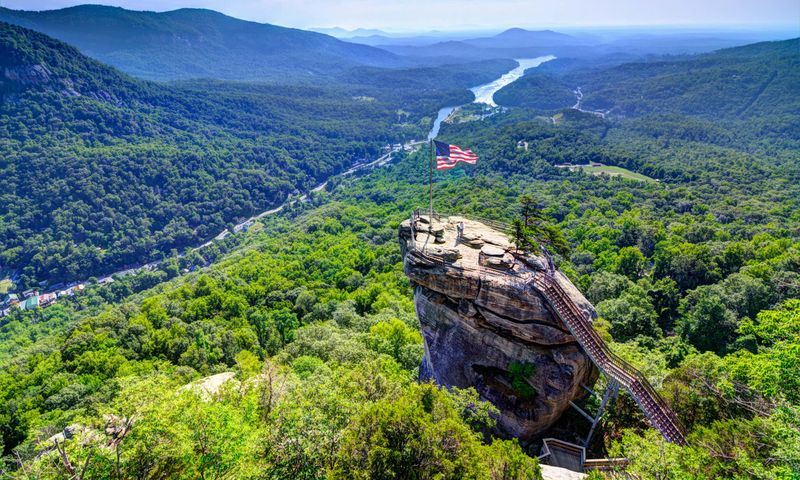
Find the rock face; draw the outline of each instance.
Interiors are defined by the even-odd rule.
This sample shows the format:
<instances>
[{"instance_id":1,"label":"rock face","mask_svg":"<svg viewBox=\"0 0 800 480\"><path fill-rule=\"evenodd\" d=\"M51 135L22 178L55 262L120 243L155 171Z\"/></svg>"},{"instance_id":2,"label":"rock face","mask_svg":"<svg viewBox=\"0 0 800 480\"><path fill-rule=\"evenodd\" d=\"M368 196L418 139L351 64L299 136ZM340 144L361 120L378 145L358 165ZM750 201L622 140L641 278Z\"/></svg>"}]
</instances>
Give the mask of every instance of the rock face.
<instances>
[{"instance_id":1,"label":"rock face","mask_svg":"<svg viewBox=\"0 0 800 480\"><path fill-rule=\"evenodd\" d=\"M550 269L546 258L517 254L505 234L482 223L458 217L430 220L422 216L412 225L409 220L400 225L400 239L405 272L415 286L414 301L425 343L425 353L420 372L421 381L431 379L443 386L472 387L501 411L498 428L505 434L525 440L532 439L555 423L569 406L569 402L586 394L581 384L589 386L597 379L598 372L566 327L551 310L545 298L530 284L534 275L550 275L558 281L578 305L595 316L593 307L562 273ZM427 233L430 225L434 234ZM459 238L460 225L464 230Z\"/></svg>"},{"instance_id":2,"label":"rock face","mask_svg":"<svg viewBox=\"0 0 800 480\"><path fill-rule=\"evenodd\" d=\"M225 372L202 378L189 384L183 386L180 390L192 390L207 399L218 392L226 382L232 380L235 376L235 372Z\"/></svg>"}]
</instances>

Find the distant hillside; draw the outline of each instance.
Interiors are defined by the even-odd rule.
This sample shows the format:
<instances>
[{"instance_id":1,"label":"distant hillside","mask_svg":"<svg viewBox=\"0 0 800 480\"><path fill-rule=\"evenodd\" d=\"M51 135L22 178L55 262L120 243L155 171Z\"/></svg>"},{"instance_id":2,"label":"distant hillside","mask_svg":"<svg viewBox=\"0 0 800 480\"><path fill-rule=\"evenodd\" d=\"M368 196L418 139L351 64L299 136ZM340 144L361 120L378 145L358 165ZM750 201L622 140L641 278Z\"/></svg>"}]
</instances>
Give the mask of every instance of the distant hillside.
<instances>
[{"instance_id":1,"label":"distant hillside","mask_svg":"<svg viewBox=\"0 0 800 480\"><path fill-rule=\"evenodd\" d=\"M553 54L557 56L572 55L587 56L590 47L557 43L552 44L544 42L527 44L518 44L512 41L505 45L504 40L494 37L483 39L477 39L460 41L456 40L441 41L427 45L413 44L381 44L380 48L405 57L416 59L443 57L454 59L482 60L504 58L532 58L540 56Z\"/></svg>"},{"instance_id":2,"label":"distant hillside","mask_svg":"<svg viewBox=\"0 0 800 480\"><path fill-rule=\"evenodd\" d=\"M63 9L39 12L21 11L0 8L0 20L36 30L76 46L84 53L138 77L154 80L170 80L196 78L234 79L238 80L285 79L289 77L312 78L342 71L355 66L397 66L403 63L393 54L377 48L344 42L324 34L240 20L210 10L196 9L182 9L163 13L132 11L114 7L85 5Z\"/></svg>"},{"instance_id":3,"label":"distant hillside","mask_svg":"<svg viewBox=\"0 0 800 480\"><path fill-rule=\"evenodd\" d=\"M564 55L572 55L585 51L587 46L584 41L565 34L548 30L540 31L531 31L519 28L512 28L493 36L471 38L424 36L405 38L390 38L378 36L353 38L353 41L371 45L378 45L383 49L406 57L418 59L437 58L480 60L504 58L530 58L549 54Z\"/></svg>"},{"instance_id":4,"label":"distant hillside","mask_svg":"<svg viewBox=\"0 0 800 480\"><path fill-rule=\"evenodd\" d=\"M434 35L411 36L366 35L362 36L356 36L347 38L348 42L358 43L383 48L387 46L426 46L455 39L450 36L440 35Z\"/></svg>"},{"instance_id":5,"label":"distant hillside","mask_svg":"<svg viewBox=\"0 0 800 480\"><path fill-rule=\"evenodd\" d=\"M395 76L415 78L414 70L401 70L375 85L360 85L357 74L348 78L349 86L279 86L243 83L195 82L169 86L133 78L81 54L77 49L37 32L0 22L0 267L22 272L21 285L33 285L39 280L78 279L153 258L174 248L180 249L212 237L235 222L283 202L289 193L306 190L364 158L376 158L384 144L424 136L431 116L442 106L467 102L473 97L464 87L454 86L464 78L429 76L428 82L405 88L402 80L390 83ZM509 68L505 62L474 67L497 73Z\"/></svg>"},{"instance_id":6,"label":"distant hillside","mask_svg":"<svg viewBox=\"0 0 800 480\"><path fill-rule=\"evenodd\" d=\"M479 47L488 48L508 48L562 46L567 45L579 45L585 43L569 35L550 30L536 31L532 31L519 28L512 28L492 37L468 39L463 42Z\"/></svg>"},{"instance_id":7,"label":"distant hillside","mask_svg":"<svg viewBox=\"0 0 800 480\"><path fill-rule=\"evenodd\" d=\"M0 106L6 101L17 99L22 93L32 90L43 92L61 93L69 97L87 97L111 101L117 103L139 95L144 84L81 54L76 50L55 39L0 22Z\"/></svg>"},{"instance_id":8,"label":"distant hillside","mask_svg":"<svg viewBox=\"0 0 800 480\"><path fill-rule=\"evenodd\" d=\"M442 57L460 61L505 58L529 58L545 55L554 55L563 59L578 59L583 62L596 63L597 59L617 59L638 60L655 55L690 55L766 41L782 40L790 35L772 31L752 32L739 31L719 32L708 34L674 31L666 31L654 33L639 31L613 31L602 35L589 31L580 32L570 35L549 30L533 31L517 28L513 28L492 36L467 38L461 37L451 37L447 39L423 36L406 39L399 38L391 39L384 37L363 37L350 39L352 41L375 46L418 62L423 62L427 59ZM611 62L619 65L622 61Z\"/></svg>"},{"instance_id":9,"label":"distant hillside","mask_svg":"<svg viewBox=\"0 0 800 480\"><path fill-rule=\"evenodd\" d=\"M537 70L499 91L494 97L503 105L550 109L557 108L553 103L553 98L560 98L563 107L571 106L575 101L574 89L580 86L584 95L581 105L584 109L610 111L613 115L633 116L655 113L670 113L714 117L744 117L759 115L797 114L800 110L800 38L777 42L765 42L717 51L709 54L677 58L663 57L655 61L627 63L611 68L595 68L582 70L574 64L560 72L555 68Z\"/></svg>"},{"instance_id":10,"label":"distant hillside","mask_svg":"<svg viewBox=\"0 0 800 480\"><path fill-rule=\"evenodd\" d=\"M356 29L350 30L339 27L335 27L331 28L311 28L308 30L328 35L338 38L347 38L347 39L359 36L388 36L389 34L381 30L377 29L358 28Z\"/></svg>"}]
</instances>

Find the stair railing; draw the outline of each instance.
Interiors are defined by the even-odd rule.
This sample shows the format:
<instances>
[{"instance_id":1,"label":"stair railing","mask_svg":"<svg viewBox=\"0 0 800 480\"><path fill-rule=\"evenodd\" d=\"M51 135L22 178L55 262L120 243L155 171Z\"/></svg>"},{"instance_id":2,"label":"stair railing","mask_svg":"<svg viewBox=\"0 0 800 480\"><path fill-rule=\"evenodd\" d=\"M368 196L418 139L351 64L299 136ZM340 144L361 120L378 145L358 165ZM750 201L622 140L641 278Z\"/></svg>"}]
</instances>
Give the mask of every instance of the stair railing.
<instances>
[{"instance_id":1,"label":"stair railing","mask_svg":"<svg viewBox=\"0 0 800 480\"><path fill-rule=\"evenodd\" d=\"M660 431L668 441L679 444L685 444L685 431L672 410L650 384L640 371L611 351L586 319L586 313L580 310L560 285L546 275L535 275L534 282L538 288L547 294L557 313L598 367L625 387L631 394L655 428Z\"/></svg>"}]
</instances>

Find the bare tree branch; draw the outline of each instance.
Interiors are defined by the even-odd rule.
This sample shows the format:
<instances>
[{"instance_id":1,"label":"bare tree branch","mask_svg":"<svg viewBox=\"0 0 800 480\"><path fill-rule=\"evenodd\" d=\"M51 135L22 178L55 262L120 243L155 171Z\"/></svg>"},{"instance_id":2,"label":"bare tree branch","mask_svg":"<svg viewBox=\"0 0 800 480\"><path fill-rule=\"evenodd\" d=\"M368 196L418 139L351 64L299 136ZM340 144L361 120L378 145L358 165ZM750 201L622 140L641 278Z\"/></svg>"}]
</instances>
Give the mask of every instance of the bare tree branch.
<instances>
[{"instance_id":1,"label":"bare tree branch","mask_svg":"<svg viewBox=\"0 0 800 480\"><path fill-rule=\"evenodd\" d=\"M67 470L72 480L77 480L77 477L75 469L69 460L65 451L63 447L59 443L57 437L54 441L56 448L61 456L62 462L64 466Z\"/></svg>"},{"instance_id":2,"label":"bare tree branch","mask_svg":"<svg viewBox=\"0 0 800 480\"><path fill-rule=\"evenodd\" d=\"M90 447L90 450L85 461L80 474L79 480L83 480L86 472L88 468L89 463L93 453L93 447Z\"/></svg>"}]
</instances>

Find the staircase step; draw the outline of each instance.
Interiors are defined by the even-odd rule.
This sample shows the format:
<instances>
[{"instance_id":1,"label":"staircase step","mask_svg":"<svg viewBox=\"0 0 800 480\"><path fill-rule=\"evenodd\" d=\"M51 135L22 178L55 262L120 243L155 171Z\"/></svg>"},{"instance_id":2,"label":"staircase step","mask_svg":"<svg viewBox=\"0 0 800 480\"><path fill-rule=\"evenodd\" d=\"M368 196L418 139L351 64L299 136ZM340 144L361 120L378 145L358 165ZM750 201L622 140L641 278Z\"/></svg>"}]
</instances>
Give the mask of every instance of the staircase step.
<instances>
[{"instance_id":1,"label":"staircase step","mask_svg":"<svg viewBox=\"0 0 800 480\"><path fill-rule=\"evenodd\" d=\"M536 276L533 283L544 293L547 300L584 350L588 353L593 362L604 372L628 390L650 422L668 441L679 444L686 444L685 436L676 416L649 384L642 374L626 364L620 359L614 360L613 354L608 355L606 345L596 333L583 314L575 313L581 311L561 288L548 277Z\"/></svg>"}]
</instances>

